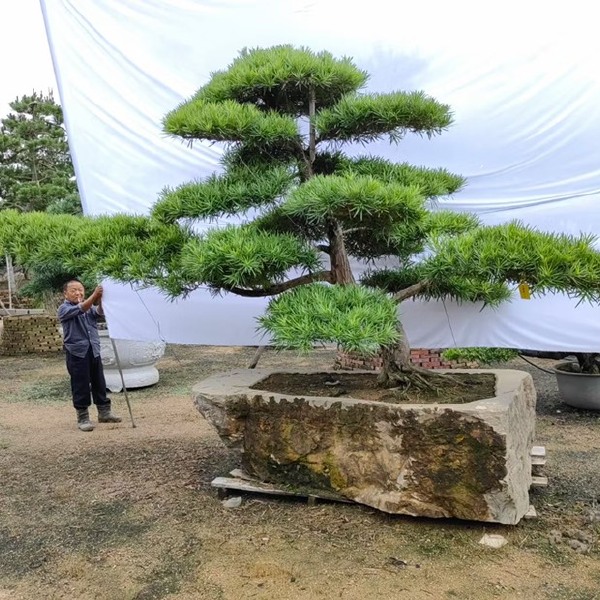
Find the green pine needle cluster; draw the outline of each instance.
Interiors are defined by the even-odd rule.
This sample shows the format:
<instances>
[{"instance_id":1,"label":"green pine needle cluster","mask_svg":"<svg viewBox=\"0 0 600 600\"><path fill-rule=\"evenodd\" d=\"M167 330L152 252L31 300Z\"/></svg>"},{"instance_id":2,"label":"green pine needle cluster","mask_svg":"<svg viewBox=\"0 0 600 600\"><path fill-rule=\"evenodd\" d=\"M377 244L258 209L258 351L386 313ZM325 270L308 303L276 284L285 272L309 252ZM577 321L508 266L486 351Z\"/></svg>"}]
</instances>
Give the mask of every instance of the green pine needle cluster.
<instances>
[{"instance_id":1,"label":"green pine needle cluster","mask_svg":"<svg viewBox=\"0 0 600 600\"><path fill-rule=\"evenodd\" d=\"M179 227L166 225L148 218L126 215L93 218L67 215L54 215L36 212L21 214L14 211L0 211L0 250L14 257L16 263L27 269L36 281L35 292L59 291L66 280L75 277L88 281L97 281L105 276L126 282L159 286L172 296L180 296L188 291L179 275L181 251L189 235L188 231Z\"/></svg>"},{"instance_id":2,"label":"green pine needle cluster","mask_svg":"<svg viewBox=\"0 0 600 600\"><path fill-rule=\"evenodd\" d=\"M396 184L408 186L418 187L425 198L434 198L451 194L458 192L465 185L465 179L444 169L430 169L411 165L407 163L401 163L397 164L378 157L362 157L354 159L350 159L343 157L337 157L335 168L336 174L344 174L351 173L356 175L373 177L384 183Z\"/></svg>"},{"instance_id":3,"label":"green pine needle cluster","mask_svg":"<svg viewBox=\"0 0 600 600\"><path fill-rule=\"evenodd\" d=\"M320 140L352 141L365 143L375 141L386 136L393 142L398 142L409 132L430 136L441 133L452 124L452 117L449 107L436 101L422 92L397 92L386 94L347 95L331 108L320 111L315 120L316 129Z\"/></svg>"},{"instance_id":4,"label":"green pine needle cluster","mask_svg":"<svg viewBox=\"0 0 600 600\"><path fill-rule=\"evenodd\" d=\"M201 238L190 240L183 249L181 257L181 276L184 281L194 282L203 281L216 291L224 289L237 289L242 292L258 288L265 288L284 280L287 272L292 268L310 272L320 268L320 262L317 252L295 236L262 232L250 227L230 227L212 230Z\"/></svg>"},{"instance_id":5,"label":"green pine needle cluster","mask_svg":"<svg viewBox=\"0 0 600 600\"><path fill-rule=\"evenodd\" d=\"M253 105L263 110L275 110L283 114L298 116L307 114L309 93L313 90L318 108L330 106L346 94L356 91L364 86L368 77L366 73L358 69L349 58L338 59L328 52L314 52L307 48L296 48L287 44L265 49L258 48L242 51L239 56L226 70L213 73L210 81L197 92L195 99L208 102L221 103L230 100L240 103Z\"/></svg>"},{"instance_id":6,"label":"green pine needle cluster","mask_svg":"<svg viewBox=\"0 0 600 600\"><path fill-rule=\"evenodd\" d=\"M261 170L247 167L239 167L229 170L225 176L213 175L204 181L184 184L174 189L166 189L153 209L153 216L159 220L168 223L173 223L182 218L193 219L216 219L244 212L251 208L267 205L284 194L293 181L293 173L283 167L279 167Z\"/></svg>"},{"instance_id":7,"label":"green pine needle cluster","mask_svg":"<svg viewBox=\"0 0 600 600\"><path fill-rule=\"evenodd\" d=\"M437 239L449 236L457 236L476 229L481 226L481 222L475 215L468 213L459 213L447 210L430 212L429 211L427 219L426 228L429 238Z\"/></svg>"},{"instance_id":8,"label":"green pine needle cluster","mask_svg":"<svg viewBox=\"0 0 600 600\"><path fill-rule=\"evenodd\" d=\"M254 146L267 145L283 145L295 148L299 142L298 128L295 121L290 117L273 112L266 113L251 105L228 101L214 103L193 99L180 106L165 117L163 124L166 133L187 139L211 140L225 142L238 142L243 141Z\"/></svg>"},{"instance_id":9,"label":"green pine needle cluster","mask_svg":"<svg viewBox=\"0 0 600 600\"><path fill-rule=\"evenodd\" d=\"M444 238L433 242L434 253L424 264L424 275L432 281L456 289L456 297L471 301L476 289L481 289L483 296L496 295L496 301L489 299L490 303L496 304L507 298L508 292L500 293L501 288L515 287L521 282L527 282L535 296L558 291L586 301L600 302L600 254L593 247L595 239L589 235L574 236L541 232L516 222L492 227L480 227L453 238Z\"/></svg>"},{"instance_id":10,"label":"green pine needle cluster","mask_svg":"<svg viewBox=\"0 0 600 600\"><path fill-rule=\"evenodd\" d=\"M356 285L344 286L329 286L315 284L297 288L272 300L265 315L259 319L261 328L272 336L273 341L278 347L294 349L304 352L310 351L315 343L338 343L343 350L368 354L376 353L381 346L395 344L398 340L398 333L395 326L397 318L397 305L386 295L379 291Z\"/></svg>"},{"instance_id":11,"label":"green pine needle cluster","mask_svg":"<svg viewBox=\"0 0 600 600\"><path fill-rule=\"evenodd\" d=\"M389 183L383 183L373 177L357 176L323 176L317 175L304 184L292 190L286 201L281 207L282 213L291 217L302 216L309 222L317 225L336 219L342 222L357 225L368 222L371 227L377 227L382 223L390 223L406 220L419 220L425 217L424 199L418 188Z\"/></svg>"}]
</instances>

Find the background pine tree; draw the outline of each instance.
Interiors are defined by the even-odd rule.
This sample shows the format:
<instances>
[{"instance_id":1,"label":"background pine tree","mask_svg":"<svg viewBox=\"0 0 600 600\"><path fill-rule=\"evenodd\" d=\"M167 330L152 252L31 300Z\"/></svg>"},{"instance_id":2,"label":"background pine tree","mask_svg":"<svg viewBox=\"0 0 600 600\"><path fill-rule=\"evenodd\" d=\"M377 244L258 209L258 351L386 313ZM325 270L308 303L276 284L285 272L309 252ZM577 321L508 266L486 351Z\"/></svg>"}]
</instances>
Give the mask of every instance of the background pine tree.
<instances>
[{"instance_id":1,"label":"background pine tree","mask_svg":"<svg viewBox=\"0 0 600 600\"><path fill-rule=\"evenodd\" d=\"M47 211L57 213L81 214L81 207L74 170L69 151L61 107L55 102L52 92L45 94L34 92L10 103L12 112L1 120L0 133L0 209L12 208L22 212L37 211Z\"/></svg>"}]
</instances>

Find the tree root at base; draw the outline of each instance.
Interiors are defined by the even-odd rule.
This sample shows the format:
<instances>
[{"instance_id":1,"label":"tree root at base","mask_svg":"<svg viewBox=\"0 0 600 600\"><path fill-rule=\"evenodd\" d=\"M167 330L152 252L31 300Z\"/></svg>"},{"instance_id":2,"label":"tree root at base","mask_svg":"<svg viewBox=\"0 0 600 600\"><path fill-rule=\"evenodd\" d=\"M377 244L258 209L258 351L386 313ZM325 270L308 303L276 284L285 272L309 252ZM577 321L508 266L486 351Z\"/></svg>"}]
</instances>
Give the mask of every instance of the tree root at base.
<instances>
[{"instance_id":1,"label":"tree root at base","mask_svg":"<svg viewBox=\"0 0 600 600\"><path fill-rule=\"evenodd\" d=\"M437 373L431 370L418 367L412 365L408 366L402 365L383 370L379 376L378 380L379 384L387 388L400 398L406 395L411 390L433 391L438 396L443 390L444 384L451 383L460 386L465 386L465 384L449 374L443 373Z\"/></svg>"}]
</instances>

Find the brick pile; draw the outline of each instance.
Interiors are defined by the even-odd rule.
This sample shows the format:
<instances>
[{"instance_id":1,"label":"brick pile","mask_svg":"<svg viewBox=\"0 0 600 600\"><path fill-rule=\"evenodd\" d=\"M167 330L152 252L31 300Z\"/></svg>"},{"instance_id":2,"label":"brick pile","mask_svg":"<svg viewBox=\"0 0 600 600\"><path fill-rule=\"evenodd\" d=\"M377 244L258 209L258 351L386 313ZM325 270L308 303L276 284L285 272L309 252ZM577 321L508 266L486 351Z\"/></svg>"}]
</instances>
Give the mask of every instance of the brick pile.
<instances>
[{"instance_id":1,"label":"brick pile","mask_svg":"<svg viewBox=\"0 0 600 600\"><path fill-rule=\"evenodd\" d=\"M20 296L13 294L12 300L12 304L13 308L22 309L29 309L34 307L34 303L32 299ZM9 305L9 295L7 290L0 289L0 300L4 305L7 309ZM0 303L0 307L2 306Z\"/></svg>"},{"instance_id":2,"label":"brick pile","mask_svg":"<svg viewBox=\"0 0 600 600\"><path fill-rule=\"evenodd\" d=\"M13 293L12 296L12 302L13 308L23 308L27 309L35 307L32 299L21 296L17 294ZM7 309L9 305L9 295L8 288L5 282L0 281L0 300ZM0 308L2 305L0 303Z\"/></svg>"},{"instance_id":3,"label":"brick pile","mask_svg":"<svg viewBox=\"0 0 600 600\"><path fill-rule=\"evenodd\" d=\"M442 355L444 349L412 349L410 357L413 364L422 368L437 369L453 369L476 368L480 366L476 361L469 361L443 360ZM349 370L358 369L379 370L382 365L382 361L381 356L367 357L352 353L347 353L339 351L336 358L335 367L339 369L345 369Z\"/></svg>"},{"instance_id":4,"label":"brick pile","mask_svg":"<svg viewBox=\"0 0 600 600\"><path fill-rule=\"evenodd\" d=\"M62 350L62 338L59 331L57 317L50 315L25 315L21 316L11 316L3 318L3 332L0 341L0 354L9 355L47 353L58 352Z\"/></svg>"}]
</instances>

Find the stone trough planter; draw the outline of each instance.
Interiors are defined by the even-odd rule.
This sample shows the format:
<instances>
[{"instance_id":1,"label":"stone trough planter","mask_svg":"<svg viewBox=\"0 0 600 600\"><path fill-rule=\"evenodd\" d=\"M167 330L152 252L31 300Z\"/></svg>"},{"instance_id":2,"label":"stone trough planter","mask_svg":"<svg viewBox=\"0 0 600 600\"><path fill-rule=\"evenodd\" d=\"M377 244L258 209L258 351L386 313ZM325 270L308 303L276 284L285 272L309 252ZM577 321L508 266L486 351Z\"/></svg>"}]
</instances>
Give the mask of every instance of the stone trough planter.
<instances>
[{"instance_id":1,"label":"stone trough planter","mask_svg":"<svg viewBox=\"0 0 600 600\"><path fill-rule=\"evenodd\" d=\"M534 439L535 413L535 392L530 374L512 370L469 370L468 373L493 373L496 378L496 397L463 404L396 404L368 401L347 397L304 397L260 391L260 382L276 371L267 369L233 371L213 376L193 388L196 407L215 427L225 444L241 450L242 470L262 481L283 484L298 490L325 490L389 513L431 517L448 517L516 525L529 509L529 489L532 482L530 453ZM310 371L288 370L296 374Z\"/></svg>"}]
</instances>

